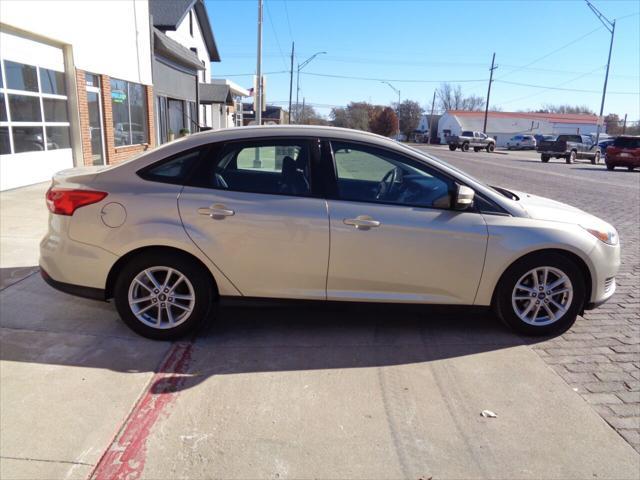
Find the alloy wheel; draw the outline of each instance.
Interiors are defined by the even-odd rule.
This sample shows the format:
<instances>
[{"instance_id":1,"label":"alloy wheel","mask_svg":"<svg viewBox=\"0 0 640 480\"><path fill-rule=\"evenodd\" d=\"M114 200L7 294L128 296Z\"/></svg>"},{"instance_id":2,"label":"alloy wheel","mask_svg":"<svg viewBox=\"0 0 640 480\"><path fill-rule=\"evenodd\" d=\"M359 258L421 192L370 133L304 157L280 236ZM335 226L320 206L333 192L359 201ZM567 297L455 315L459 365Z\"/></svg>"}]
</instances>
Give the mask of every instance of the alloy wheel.
<instances>
[{"instance_id":1,"label":"alloy wheel","mask_svg":"<svg viewBox=\"0 0 640 480\"><path fill-rule=\"evenodd\" d=\"M524 322L530 325L539 326L549 325L561 319L570 308L573 300L573 286L568 276L558 268L547 266L535 268L527 272L517 281L512 293L512 307L517 316Z\"/></svg>"},{"instance_id":2,"label":"alloy wheel","mask_svg":"<svg viewBox=\"0 0 640 480\"><path fill-rule=\"evenodd\" d=\"M189 317L195 306L195 292L192 284L186 276L174 268L163 266L156 266L147 268L136 275L129 286L128 295L129 307L137 319L144 324L155 329L166 329L173 328L185 322Z\"/></svg>"}]
</instances>

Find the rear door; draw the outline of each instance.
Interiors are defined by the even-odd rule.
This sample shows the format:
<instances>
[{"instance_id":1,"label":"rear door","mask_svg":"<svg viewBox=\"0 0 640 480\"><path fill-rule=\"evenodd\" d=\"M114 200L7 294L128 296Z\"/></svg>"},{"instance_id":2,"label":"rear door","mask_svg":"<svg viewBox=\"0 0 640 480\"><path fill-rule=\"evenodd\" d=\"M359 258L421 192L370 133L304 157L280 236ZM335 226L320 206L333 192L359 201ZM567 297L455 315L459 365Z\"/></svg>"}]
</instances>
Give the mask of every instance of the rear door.
<instances>
[{"instance_id":1,"label":"rear door","mask_svg":"<svg viewBox=\"0 0 640 480\"><path fill-rule=\"evenodd\" d=\"M314 163L319 161L317 140L302 138L272 140L268 139L231 142L214 149L209 158L205 159L179 197L179 209L185 229L194 242L245 296L259 297L325 299L326 278L329 249L329 224L326 201L318 196L314 188Z\"/></svg>"},{"instance_id":2,"label":"rear door","mask_svg":"<svg viewBox=\"0 0 640 480\"><path fill-rule=\"evenodd\" d=\"M488 236L485 222L482 215L473 211L463 212L450 210L451 193L455 186L451 178L417 161L388 150L352 142L334 141L324 149L329 157L328 164L334 157L336 188L329 201L331 232L331 250L327 283L328 300L411 302L446 304L473 304L483 268Z\"/></svg>"}]
</instances>

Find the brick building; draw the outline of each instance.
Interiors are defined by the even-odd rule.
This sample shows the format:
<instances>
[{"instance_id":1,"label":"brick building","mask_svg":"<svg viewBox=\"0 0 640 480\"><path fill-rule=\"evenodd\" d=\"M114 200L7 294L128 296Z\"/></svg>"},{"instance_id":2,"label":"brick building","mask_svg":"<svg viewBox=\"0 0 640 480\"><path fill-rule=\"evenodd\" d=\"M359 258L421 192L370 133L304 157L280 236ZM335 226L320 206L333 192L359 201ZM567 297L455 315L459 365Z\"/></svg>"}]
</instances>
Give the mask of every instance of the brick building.
<instances>
[{"instance_id":1,"label":"brick building","mask_svg":"<svg viewBox=\"0 0 640 480\"><path fill-rule=\"evenodd\" d=\"M0 31L0 191L48 180L57 171L76 166L106 165L118 163L155 146L157 142L152 61L152 31L148 0L121 2L94 0L90 2L34 0L27 2L3 2Z\"/></svg>"}]
</instances>

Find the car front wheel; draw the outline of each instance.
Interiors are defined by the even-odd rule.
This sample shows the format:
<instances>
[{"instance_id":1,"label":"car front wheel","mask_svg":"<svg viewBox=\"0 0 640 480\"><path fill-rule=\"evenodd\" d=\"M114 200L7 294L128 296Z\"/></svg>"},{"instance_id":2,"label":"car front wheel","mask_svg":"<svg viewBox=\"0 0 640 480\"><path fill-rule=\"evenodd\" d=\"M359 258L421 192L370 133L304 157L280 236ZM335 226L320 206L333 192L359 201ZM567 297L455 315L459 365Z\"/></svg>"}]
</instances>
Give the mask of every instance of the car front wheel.
<instances>
[{"instance_id":1,"label":"car front wheel","mask_svg":"<svg viewBox=\"0 0 640 480\"><path fill-rule=\"evenodd\" d=\"M489 143L486 148L487 152L491 153L492 152L495 150L495 145L493 143Z\"/></svg>"},{"instance_id":2,"label":"car front wheel","mask_svg":"<svg viewBox=\"0 0 640 480\"><path fill-rule=\"evenodd\" d=\"M122 319L132 330L145 337L160 340L174 340L194 331L208 316L213 298L213 290L211 280L205 269L186 255L163 252L151 252L133 258L119 274L114 290L114 296L116 307Z\"/></svg>"},{"instance_id":3,"label":"car front wheel","mask_svg":"<svg viewBox=\"0 0 640 480\"><path fill-rule=\"evenodd\" d=\"M578 266L571 260L557 253L542 253L537 255L526 257L512 265L504 274L496 291L495 305L497 312L502 321L519 333L530 335L545 335L564 332L572 326L585 302L586 289L584 279Z\"/></svg>"}]
</instances>

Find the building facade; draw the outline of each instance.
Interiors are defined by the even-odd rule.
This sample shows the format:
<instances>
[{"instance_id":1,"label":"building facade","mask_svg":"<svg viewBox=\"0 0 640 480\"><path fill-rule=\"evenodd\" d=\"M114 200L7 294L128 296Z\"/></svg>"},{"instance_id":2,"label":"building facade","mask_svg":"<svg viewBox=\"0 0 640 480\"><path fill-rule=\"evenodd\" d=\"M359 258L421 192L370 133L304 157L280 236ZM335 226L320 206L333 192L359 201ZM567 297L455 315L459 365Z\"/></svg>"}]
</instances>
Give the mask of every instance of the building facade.
<instances>
[{"instance_id":1,"label":"building facade","mask_svg":"<svg viewBox=\"0 0 640 480\"><path fill-rule=\"evenodd\" d=\"M57 171L76 166L114 164L155 146L151 46L148 1L134 0L130 2L112 2L108 0L94 0L90 2L34 0L29 2L3 2L0 23L0 189L4 190L48 180Z\"/></svg>"},{"instance_id":2,"label":"building facade","mask_svg":"<svg viewBox=\"0 0 640 480\"><path fill-rule=\"evenodd\" d=\"M598 122L598 117L594 115L571 114L534 113L524 112L488 112L486 134L496 139L497 146L505 146L509 139L518 134L546 134L550 135L569 134L579 134L590 135L596 133ZM456 111L452 110L444 113L438 122L438 136L442 143L446 143L446 137L453 135L459 135L464 131L483 131L484 121L484 112L466 111Z\"/></svg>"}]
</instances>

